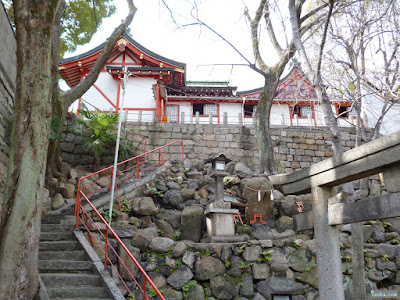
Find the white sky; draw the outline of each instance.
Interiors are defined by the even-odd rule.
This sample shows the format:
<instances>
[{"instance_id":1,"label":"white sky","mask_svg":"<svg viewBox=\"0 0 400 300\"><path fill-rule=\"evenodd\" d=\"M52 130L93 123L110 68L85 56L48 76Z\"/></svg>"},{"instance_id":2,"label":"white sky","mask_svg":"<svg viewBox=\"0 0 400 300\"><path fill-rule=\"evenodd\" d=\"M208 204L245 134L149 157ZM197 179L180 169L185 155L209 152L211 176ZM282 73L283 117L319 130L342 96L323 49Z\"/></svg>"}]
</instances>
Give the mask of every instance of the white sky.
<instances>
[{"instance_id":1,"label":"white sky","mask_svg":"<svg viewBox=\"0 0 400 300\"><path fill-rule=\"evenodd\" d=\"M165 57L187 64L187 80L201 80L230 81L230 86L238 86L238 90L245 90L264 86L263 77L246 66L229 66L213 66L213 64L241 64L246 63L230 46L206 28L194 26L178 29L171 19L170 14L160 0L134 0L134 4L138 9L130 27L132 37L139 43L150 50ZM251 48L251 42L248 25L243 14L244 6L241 0L197 0L199 11L199 18L212 27L227 39L245 55L250 61L254 60ZM127 9L127 4L125 0L114 0L117 10L113 16L103 21L102 25L89 44L79 47L75 53L66 55L66 57L85 52L104 42L114 29L126 15ZM164 0L175 13L175 18L181 25L194 22L190 18L190 7L187 0ZM274 58L274 52L269 51L267 47L264 47L264 59L266 63ZM259 1L250 1L254 6Z\"/></svg>"}]
</instances>

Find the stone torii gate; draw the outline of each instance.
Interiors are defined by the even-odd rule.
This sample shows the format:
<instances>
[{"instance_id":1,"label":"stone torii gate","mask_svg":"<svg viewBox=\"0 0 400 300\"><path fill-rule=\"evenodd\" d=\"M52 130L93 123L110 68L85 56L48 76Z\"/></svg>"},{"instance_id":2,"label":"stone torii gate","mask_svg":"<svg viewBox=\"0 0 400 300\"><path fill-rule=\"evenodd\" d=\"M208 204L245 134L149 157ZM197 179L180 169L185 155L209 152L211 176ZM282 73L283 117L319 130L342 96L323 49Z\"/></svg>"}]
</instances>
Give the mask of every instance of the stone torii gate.
<instances>
[{"instance_id":1,"label":"stone torii gate","mask_svg":"<svg viewBox=\"0 0 400 300\"><path fill-rule=\"evenodd\" d=\"M285 194L297 194L312 193L312 211L294 216L294 226L297 231L314 228L317 247L317 256L319 287L320 298L324 300L344 300L344 293L338 232L335 225L400 216L400 131L391 135L383 137L318 163L294 173L269 176L271 183ZM342 202L335 198L335 186L348 182L370 176L381 172L386 189L390 193L379 198L350 202Z\"/></svg>"}]
</instances>

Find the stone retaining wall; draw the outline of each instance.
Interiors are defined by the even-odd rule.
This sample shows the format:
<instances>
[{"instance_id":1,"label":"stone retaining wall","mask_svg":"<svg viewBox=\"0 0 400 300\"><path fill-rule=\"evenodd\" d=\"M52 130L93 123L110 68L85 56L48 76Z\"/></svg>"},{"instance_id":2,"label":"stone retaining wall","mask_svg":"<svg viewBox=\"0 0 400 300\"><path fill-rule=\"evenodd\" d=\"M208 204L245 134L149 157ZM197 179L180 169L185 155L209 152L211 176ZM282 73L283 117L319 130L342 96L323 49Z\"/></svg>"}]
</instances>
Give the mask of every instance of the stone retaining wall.
<instances>
[{"instance_id":1,"label":"stone retaining wall","mask_svg":"<svg viewBox=\"0 0 400 300\"><path fill-rule=\"evenodd\" d=\"M153 124L149 123L140 124L134 123L127 123L128 127L148 138L147 149L152 149L169 143L176 140L184 140L186 164L192 164L202 163L212 154L221 152L234 161L241 161L255 171L259 156L254 127L240 127L236 125L213 125L203 124L197 125L162 123ZM290 173L332 156L333 152L331 146L330 135L325 128L286 127L276 128L271 129L275 155L280 172ZM62 144L63 159L72 165L76 164L76 156L83 157L85 150L78 144L74 146L74 138L70 136L68 140ZM344 149L348 150L355 146L355 134L349 129L345 129L342 136ZM106 159L101 162L107 165L111 153L106 153Z\"/></svg>"},{"instance_id":2,"label":"stone retaining wall","mask_svg":"<svg viewBox=\"0 0 400 300\"><path fill-rule=\"evenodd\" d=\"M16 76L16 43L14 34L9 20L2 3L0 3L0 27L2 31L0 35L0 114L0 204L2 201L4 188L7 174L9 145L10 145L11 125L13 113L14 96Z\"/></svg>"}]
</instances>

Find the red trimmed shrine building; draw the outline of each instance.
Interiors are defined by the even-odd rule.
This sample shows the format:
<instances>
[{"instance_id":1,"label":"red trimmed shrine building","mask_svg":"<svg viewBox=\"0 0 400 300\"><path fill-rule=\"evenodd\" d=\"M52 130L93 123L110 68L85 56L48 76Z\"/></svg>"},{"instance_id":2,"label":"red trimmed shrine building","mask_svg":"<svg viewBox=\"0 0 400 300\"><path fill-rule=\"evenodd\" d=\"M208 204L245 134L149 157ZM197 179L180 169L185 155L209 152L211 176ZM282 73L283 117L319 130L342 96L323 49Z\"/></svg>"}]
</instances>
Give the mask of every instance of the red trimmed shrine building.
<instances>
[{"instance_id":1,"label":"red trimmed shrine building","mask_svg":"<svg viewBox=\"0 0 400 300\"><path fill-rule=\"evenodd\" d=\"M236 87L229 86L227 82L191 82L186 80L186 64L174 61L161 56L145 48L131 38L128 34L124 33L116 44L106 64L95 83L78 101L78 110L83 104L90 110L118 111L122 103L122 89L121 80L124 75L123 68L127 68L129 78L124 99L124 114L128 121L153 122L203 123L223 124L253 124L253 116L262 88L246 91L237 91ZM310 83L304 77L296 63L286 76L282 78L278 86L276 97L273 103L271 113L271 125L299 126L324 126L323 114L314 90ZM104 44L87 52L61 61L59 68L61 74L70 87L74 87L87 75L102 51ZM355 113L350 110L350 103L345 101L332 102L332 109L337 114L341 114L339 121L339 126L351 126L355 120Z\"/></svg>"}]
</instances>

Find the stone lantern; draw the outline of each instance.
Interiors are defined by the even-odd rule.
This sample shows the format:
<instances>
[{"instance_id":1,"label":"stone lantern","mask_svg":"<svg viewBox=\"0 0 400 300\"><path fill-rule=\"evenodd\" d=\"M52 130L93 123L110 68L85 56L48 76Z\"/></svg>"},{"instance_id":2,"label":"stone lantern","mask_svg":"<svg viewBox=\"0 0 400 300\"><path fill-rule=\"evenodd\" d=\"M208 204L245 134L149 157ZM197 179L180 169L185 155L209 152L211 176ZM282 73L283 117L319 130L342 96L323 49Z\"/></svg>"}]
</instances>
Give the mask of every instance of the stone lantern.
<instances>
[{"instance_id":1,"label":"stone lantern","mask_svg":"<svg viewBox=\"0 0 400 300\"><path fill-rule=\"evenodd\" d=\"M235 236L235 228L233 215L239 213L239 209L231 209L231 202L224 202L224 187L223 178L229 174L225 170L226 164L231 161L223 154L218 155L220 156L206 160L205 163L211 163L212 165L211 177L215 179L215 188L216 200L208 205L205 211L208 237L212 243L219 242L238 242L243 241L243 238L239 236Z\"/></svg>"},{"instance_id":2,"label":"stone lantern","mask_svg":"<svg viewBox=\"0 0 400 300\"><path fill-rule=\"evenodd\" d=\"M212 163L211 177L215 179L216 201L223 201L224 199L224 189L223 178L229 174L225 171L225 167L227 163L231 162L231 160L227 158L224 154L220 154L218 157L212 158L209 159L204 162L207 163Z\"/></svg>"}]
</instances>

